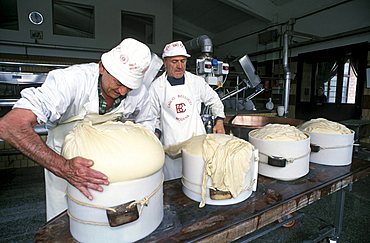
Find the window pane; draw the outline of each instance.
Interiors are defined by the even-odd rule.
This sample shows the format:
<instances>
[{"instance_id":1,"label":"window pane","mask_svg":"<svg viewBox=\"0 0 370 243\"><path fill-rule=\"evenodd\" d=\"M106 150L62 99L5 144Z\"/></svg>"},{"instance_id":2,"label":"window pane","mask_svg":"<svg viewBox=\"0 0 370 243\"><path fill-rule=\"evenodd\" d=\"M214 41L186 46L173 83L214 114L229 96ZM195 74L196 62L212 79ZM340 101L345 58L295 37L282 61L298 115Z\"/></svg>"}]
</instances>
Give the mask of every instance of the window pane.
<instances>
[{"instance_id":1,"label":"window pane","mask_svg":"<svg viewBox=\"0 0 370 243\"><path fill-rule=\"evenodd\" d=\"M348 96L347 103L350 104L355 104L356 94L357 78L355 74L355 70L354 70L352 65L349 65L349 75L348 88L347 93L348 91Z\"/></svg>"},{"instance_id":2,"label":"window pane","mask_svg":"<svg viewBox=\"0 0 370 243\"><path fill-rule=\"evenodd\" d=\"M122 25L121 33L123 39L126 38L131 37L136 39L144 43L149 44L154 44L154 16L128 12L122 12L121 17L121 27Z\"/></svg>"},{"instance_id":3,"label":"window pane","mask_svg":"<svg viewBox=\"0 0 370 243\"><path fill-rule=\"evenodd\" d=\"M94 7L92 6L73 3L64 1L54 0L53 3L53 28L54 34L59 35L71 36L89 38L94 38L95 30Z\"/></svg>"},{"instance_id":4,"label":"window pane","mask_svg":"<svg viewBox=\"0 0 370 243\"><path fill-rule=\"evenodd\" d=\"M18 18L17 5L17 0L0 0L0 28L4 29L15 30L19 30Z\"/></svg>"},{"instance_id":5,"label":"window pane","mask_svg":"<svg viewBox=\"0 0 370 243\"><path fill-rule=\"evenodd\" d=\"M334 77L332 77L326 86L327 86L329 90L329 94L328 103L335 103L336 97L337 78L336 74Z\"/></svg>"}]
</instances>

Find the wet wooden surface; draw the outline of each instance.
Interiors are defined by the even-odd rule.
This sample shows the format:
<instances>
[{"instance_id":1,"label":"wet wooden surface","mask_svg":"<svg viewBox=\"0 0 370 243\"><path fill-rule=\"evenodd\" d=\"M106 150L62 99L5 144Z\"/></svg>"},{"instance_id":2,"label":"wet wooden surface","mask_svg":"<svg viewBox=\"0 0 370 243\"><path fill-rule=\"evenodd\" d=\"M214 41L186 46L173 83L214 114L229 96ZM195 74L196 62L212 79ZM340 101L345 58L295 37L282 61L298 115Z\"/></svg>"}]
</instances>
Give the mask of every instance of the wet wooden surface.
<instances>
[{"instance_id":1,"label":"wet wooden surface","mask_svg":"<svg viewBox=\"0 0 370 243\"><path fill-rule=\"evenodd\" d=\"M155 231L139 242L174 242L182 241L193 242L197 241L212 242L229 242L247 234L251 233L275 221L285 215L298 210L316 201L325 196L335 192L370 174L370 167L369 156L365 155L360 158L354 158L351 165L338 167L327 166L310 163L310 173L301 178L290 182L276 180L258 175L257 191L247 199L239 204L218 206L207 205L203 208L198 207L199 203L188 198L182 192L180 179L164 182L164 217L161 224ZM64 212L49 222L37 232L35 242L75 242L69 231L69 222L67 214Z\"/></svg>"}]
</instances>

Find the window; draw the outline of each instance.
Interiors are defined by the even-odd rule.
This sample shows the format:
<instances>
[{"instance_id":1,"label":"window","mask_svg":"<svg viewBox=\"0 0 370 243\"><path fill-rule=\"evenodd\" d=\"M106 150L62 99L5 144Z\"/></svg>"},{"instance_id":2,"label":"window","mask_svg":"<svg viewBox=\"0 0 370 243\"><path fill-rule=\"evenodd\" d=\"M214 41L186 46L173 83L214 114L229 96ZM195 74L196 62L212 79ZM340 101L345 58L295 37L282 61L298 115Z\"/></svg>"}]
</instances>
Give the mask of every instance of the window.
<instances>
[{"instance_id":1,"label":"window","mask_svg":"<svg viewBox=\"0 0 370 243\"><path fill-rule=\"evenodd\" d=\"M335 76L329 80L329 82L324 84L324 93L327 94L328 98L328 103L335 103L336 95L337 80L337 76Z\"/></svg>"},{"instance_id":2,"label":"window","mask_svg":"<svg viewBox=\"0 0 370 243\"><path fill-rule=\"evenodd\" d=\"M136 39L144 43L149 44L154 44L154 16L141 14L137 13L127 12L122 12L121 17L121 33L122 38L126 38L131 37Z\"/></svg>"},{"instance_id":3,"label":"window","mask_svg":"<svg viewBox=\"0 0 370 243\"><path fill-rule=\"evenodd\" d=\"M328 103L336 103L337 89L338 85L337 84L338 77L342 76L341 90L340 95L340 99L342 104L355 104L356 94L357 80L357 76L354 68L349 58L343 65L338 66L336 62L332 68L335 73L328 81L329 82L324 83L324 91L328 98ZM343 69L343 74L339 73Z\"/></svg>"},{"instance_id":4,"label":"window","mask_svg":"<svg viewBox=\"0 0 370 243\"><path fill-rule=\"evenodd\" d=\"M89 38L94 38L95 32L95 28L94 7L92 6L73 3L64 1L54 0L53 3L53 33L57 35L61 35L78 37Z\"/></svg>"},{"instance_id":5,"label":"window","mask_svg":"<svg viewBox=\"0 0 370 243\"><path fill-rule=\"evenodd\" d=\"M345 99L341 101L343 102L341 103L354 104L355 104L356 93L357 79L357 75L355 74L355 70L353 66L350 62L350 60L349 59L345 65L345 71L344 76L346 80L346 84L345 88L343 85L343 90L345 93L346 94L342 96L342 100L345 96Z\"/></svg>"},{"instance_id":6,"label":"window","mask_svg":"<svg viewBox=\"0 0 370 243\"><path fill-rule=\"evenodd\" d=\"M19 30L18 14L17 9L17 0L0 0L0 28L3 29L15 30Z\"/></svg>"},{"instance_id":7,"label":"window","mask_svg":"<svg viewBox=\"0 0 370 243\"><path fill-rule=\"evenodd\" d=\"M297 90L295 117L301 119L309 119L321 117L335 121L341 121L351 119L357 119L361 118L363 104L369 103L362 97L364 90L364 82L360 82L366 79L366 68L368 64L368 51L370 47L368 42L361 43L307 53L298 54L297 79Z\"/></svg>"}]
</instances>

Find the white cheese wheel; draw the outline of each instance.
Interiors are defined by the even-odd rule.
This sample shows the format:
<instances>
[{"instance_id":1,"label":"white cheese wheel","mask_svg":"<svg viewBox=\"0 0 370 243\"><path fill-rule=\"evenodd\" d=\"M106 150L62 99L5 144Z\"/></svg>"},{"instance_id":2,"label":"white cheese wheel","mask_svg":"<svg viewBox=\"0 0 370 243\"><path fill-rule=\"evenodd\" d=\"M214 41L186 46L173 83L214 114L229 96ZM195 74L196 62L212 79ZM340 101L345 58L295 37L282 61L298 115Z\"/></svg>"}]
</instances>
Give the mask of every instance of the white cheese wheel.
<instances>
[{"instance_id":1,"label":"white cheese wheel","mask_svg":"<svg viewBox=\"0 0 370 243\"><path fill-rule=\"evenodd\" d=\"M66 159L70 159L74 157L79 156L93 160L95 164L91 167L107 175L110 182L118 182L136 179L146 177L153 174L162 168L164 163L164 153L162 145L155 135L144 126L130 122L116 122L110 121L95 125L86 121L79 124L66 136L62 150L62 154Z\"/></svg>"},{"instance_id":2,"label":"white cheese wheel","mask_svg":"<svg viewBox=\"0 0 370 243\"><path fill-rule=\"evenodd\" d=\"M350 129L349 129L345 126L341 124L336 122L330 121L324 118L318 118L316 119L310 119L312 120L306 122L299 127L300 130L310 132L325 134L350 134L352 133Z\"/></svg>"},{"instance_id":3,"label":"white cheese wheel","mask_svg":"<svg viewBox=\"0 0 370 243\"><path fill-rule=\"evenodd\" d=\"M264 140L283 141L295 141L304 140L308 138L308 136L304 133L295 127L290 125L280 124L268 124L263 127L259 129L252 130L249 134L249 136L260 139Z\"/></svg>"}]
</instances>

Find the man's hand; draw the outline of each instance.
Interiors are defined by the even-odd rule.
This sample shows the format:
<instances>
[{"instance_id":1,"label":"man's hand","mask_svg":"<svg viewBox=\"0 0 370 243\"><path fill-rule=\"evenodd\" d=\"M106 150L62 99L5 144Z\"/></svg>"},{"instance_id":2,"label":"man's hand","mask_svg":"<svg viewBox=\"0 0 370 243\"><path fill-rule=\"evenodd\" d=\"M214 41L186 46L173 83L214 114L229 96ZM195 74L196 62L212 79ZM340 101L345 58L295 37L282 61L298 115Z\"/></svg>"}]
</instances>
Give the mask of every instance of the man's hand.
<instances>
[{"instance_id":1,"label":"man's hand","mask_svg":"<svg viewBox=\"0 0 370 243\"><path fill-rule=\"evenodd\" d=\"M100 172L90 168L93 164L93 161L80 157L76 157L69 160L66 160L64 165L60 172L61 173L60 177L65 178L70 184L74 186L84 194L88 199L92 200L93 198L91 194L88 189L91 189L102 192L104 188L99 185L109 185L108 177L104 174Z\"/></svg>"},{"instance_id":2,"label":"man's hand","mask_svg":"<svg viewBox=\"0 0 370 243\"><path fill-rule=\"evenodd\" d=\"M218 121L217 119L213 128L213 133L216 133L225 134L225 131L223 121L222 119L218 119Z\"/></svg>"}]
</instances>

